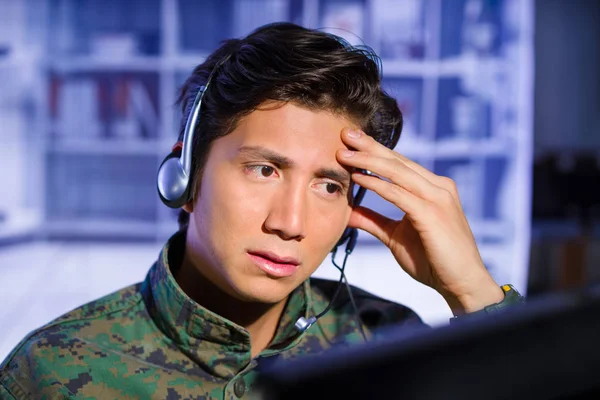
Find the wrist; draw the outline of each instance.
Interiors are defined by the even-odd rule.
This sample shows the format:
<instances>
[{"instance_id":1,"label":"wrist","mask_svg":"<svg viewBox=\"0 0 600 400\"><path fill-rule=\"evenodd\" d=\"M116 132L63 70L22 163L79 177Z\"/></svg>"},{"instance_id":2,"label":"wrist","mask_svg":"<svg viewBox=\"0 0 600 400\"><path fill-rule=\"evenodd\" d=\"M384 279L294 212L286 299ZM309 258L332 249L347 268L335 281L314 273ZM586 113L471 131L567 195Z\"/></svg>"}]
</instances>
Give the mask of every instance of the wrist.
<instances>
[{"instance_id":1,"label":"wrist","mask_svg":"<svg viewBox=\"0 0 600 400\"><path fill-rule=\"evenodd\" d=\"M501 301L485 306L483 309L470 312L465 317L457 315L450 319L450 324L464 318L469 319L483 315L495 314L507 308L516 306L525 302L524 298L511 284L505 284L500 287L505 297Z\"/></svg>"},{"instance_id":2,"label":"wrist","mask_svg":"<svg viewBox=\"0 0 600 400\"><path fill-rule=\"evenodd\" d=\"M482 283L473 286L474 289L466 290L459 294L453 294L443 295L455 316L462 315L476 312L481 310L490 305L502 302L504 298L504 293L500 286L495 283L491 278Z\"/></svg>"}]
</instances>

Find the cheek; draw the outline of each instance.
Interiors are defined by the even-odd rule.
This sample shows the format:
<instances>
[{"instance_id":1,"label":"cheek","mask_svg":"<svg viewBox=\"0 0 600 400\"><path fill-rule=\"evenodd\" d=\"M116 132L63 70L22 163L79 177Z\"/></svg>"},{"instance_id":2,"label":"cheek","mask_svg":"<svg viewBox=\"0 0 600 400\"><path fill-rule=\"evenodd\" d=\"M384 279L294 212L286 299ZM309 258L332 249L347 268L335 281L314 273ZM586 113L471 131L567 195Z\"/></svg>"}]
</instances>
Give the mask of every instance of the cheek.
<instances>
[{"instance_id":1,"label":"cheek","mask_svg":"<svg viewBox=\"0 0 600 400\"><path fill-rule=\"evenodd\" d=\"M242 229L250 228L249 225L256 221L260 216L265 203L264 199L259 198L260 193L253 192L249 186L240 181L240 177L228 170L229 173L211 174L209 179L202 182L198 198L198 209L203 216L204 223L220 232L232 235Z\"/></svg>"},{"instance_id":2,"label":"cheek","mask_svg":"<svg viewBox=\"0 0 600 400\"><path fill-rule=\"evenodd\" d=\"M318 253L321 258L331 251L333 247L339 240L346 228L351 214L351 208L348 206L341 210L338 209L334 211L330 209L326 210L321 209L315 212L313 219L313 237L316 239L311 241L312 246L311 251Z\"/></svg>"}]
</instances>

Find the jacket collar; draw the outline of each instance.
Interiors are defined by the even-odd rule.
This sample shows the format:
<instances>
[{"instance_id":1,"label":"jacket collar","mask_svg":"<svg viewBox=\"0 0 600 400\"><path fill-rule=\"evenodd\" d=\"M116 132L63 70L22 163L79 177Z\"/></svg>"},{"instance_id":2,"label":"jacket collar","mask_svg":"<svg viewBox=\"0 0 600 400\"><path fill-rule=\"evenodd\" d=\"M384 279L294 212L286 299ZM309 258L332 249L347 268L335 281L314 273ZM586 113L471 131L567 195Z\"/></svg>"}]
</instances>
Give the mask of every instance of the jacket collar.
<instances>
[{"instance_id":1,"label":"jacket collar","mask_svg":"<svg viewBox=\"0 0 600 400\"><path fill-rule=\"evenodd\" d=\"M174 343L179 348L204 369L212 375L227 379L233 377L251 362L250 335L246 329L205 308L190 298L178 285L172 272L174 266L169 264L169 260L182 260L185 247L185 233L177 232L164 246L157 261L151 268L143 284L143 292L149 306L150 314L160 330L164 332ZM272 354L294 346L303 334L298 333L294 326L295 321L301 317L308 318L311 296L309 280L307 280L291 293L283 313L273 341L263 354Z\"/></svg>"}]
</instances>

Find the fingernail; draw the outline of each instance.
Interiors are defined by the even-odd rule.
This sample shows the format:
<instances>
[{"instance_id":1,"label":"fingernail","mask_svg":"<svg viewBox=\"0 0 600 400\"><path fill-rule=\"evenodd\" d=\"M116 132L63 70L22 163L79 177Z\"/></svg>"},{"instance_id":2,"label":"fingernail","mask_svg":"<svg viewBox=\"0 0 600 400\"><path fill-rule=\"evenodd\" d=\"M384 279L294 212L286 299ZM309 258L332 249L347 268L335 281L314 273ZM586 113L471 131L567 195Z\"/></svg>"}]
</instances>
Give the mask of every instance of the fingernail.
<instances>
[{"instance_id":1,"label":"fingernail","mask_svg":"<svg viewBox=\"0 0 600 400\"><path fill-rule=\"evenodd\" d=\"M348 150L342 150L341 152L342 156L346 157L350 157L354 155L355 153L354 151Z\"/></svg>"},{"instance_id":2,"label":"fingernail","mask_svg":"<svg viewBox=\"0 0 600 400\"><path fill-rule=\"evenodd\" d=\"M361 132L353 130L349 130L348 132L348 136L352 138L356 139L360 138L361 134Z\"/></svg>"}]
</instances>

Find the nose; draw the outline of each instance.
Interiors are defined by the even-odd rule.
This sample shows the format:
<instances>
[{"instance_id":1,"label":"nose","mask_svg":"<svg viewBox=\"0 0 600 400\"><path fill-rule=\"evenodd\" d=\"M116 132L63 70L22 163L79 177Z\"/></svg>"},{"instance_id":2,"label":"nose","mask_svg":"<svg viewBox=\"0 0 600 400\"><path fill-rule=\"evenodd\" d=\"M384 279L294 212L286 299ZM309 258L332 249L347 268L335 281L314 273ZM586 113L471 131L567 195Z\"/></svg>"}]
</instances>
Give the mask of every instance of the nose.
<instances>
[{"instance_id":1,"label":"nose","mask_svg":"<svg viewBox=\"0 0 600 400\"><path fill-rule=\"evenodd\" d=\"M281 185L271 199L271 204L269 212L264 224L265 229L267 232L276 234L284 240L302 240L306 235L307 210L308 206L307 192L304 186L300 184Z\"/></svg>"}]
</instances>

